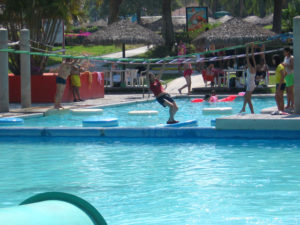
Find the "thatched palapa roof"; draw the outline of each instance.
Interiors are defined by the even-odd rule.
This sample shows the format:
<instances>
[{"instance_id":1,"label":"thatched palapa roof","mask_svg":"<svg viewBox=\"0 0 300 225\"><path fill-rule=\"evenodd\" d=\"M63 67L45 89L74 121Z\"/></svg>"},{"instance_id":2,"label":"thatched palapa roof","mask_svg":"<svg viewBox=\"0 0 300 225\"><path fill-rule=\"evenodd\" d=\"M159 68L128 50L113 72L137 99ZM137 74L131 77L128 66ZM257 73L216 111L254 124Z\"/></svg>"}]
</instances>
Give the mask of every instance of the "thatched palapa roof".
<instances>
[{"instance_id":1,"label":"thatched palapa roof","mask_svg":"<svg viewBox=\"0 0 300 225\"><path fill-rule=\"evenodd\" d=\"M217 46L223 45L225 46L229 46L248 43L248 42L259 41L264 41L270 37L275 35L275 33L269 30L267 30L259 26L246 22L241 19L236 18L232 18L232 19L217 27L201 34L193 41L194 44L199 45L215 44Z\"/></svg>"},{"instance_id":2,"label":"thatched palapa roof","mask_svg":"<svg viewBox=\"0 0 300 225\"><path fill-rule=\"evenodd\" d=\"M273 14L271 14L263 18L261 18L257 16L249 16L243 19L244 21L258 25L263 26L267 25L272 24L273 20Z\"/></svg>"},{"instance_id":3,"label":"thatched palapa roof","mask_svg":"<svg viewBox=\"0 0 300 225\"><path fill-rule=\"evenodd\" d=\"M86 39L86 43L101 44L109 45L110 44L150 44L164 44L162 37L148 29L136 24L134 24L126 20L120 20L122 21L116 22L101 30L96 32L91 35Z\"/></svg>"}]
</instances>

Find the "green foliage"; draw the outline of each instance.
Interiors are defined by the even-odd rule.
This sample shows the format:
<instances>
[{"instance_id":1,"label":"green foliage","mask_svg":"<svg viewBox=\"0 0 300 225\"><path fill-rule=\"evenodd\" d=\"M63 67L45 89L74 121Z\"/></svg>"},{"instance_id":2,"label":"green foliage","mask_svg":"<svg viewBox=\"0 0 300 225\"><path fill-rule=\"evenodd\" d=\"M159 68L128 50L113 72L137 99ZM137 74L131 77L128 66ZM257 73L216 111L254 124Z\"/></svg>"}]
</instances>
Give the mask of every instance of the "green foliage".
<instances>
[{"instance_id":1,"label":"green foliage","mask_svg":"<svg viewBox=\"0 0 300 225\"><path fill-rule=\"evenodd\" d=\"M300 14L300 1L296 1L294 0L288 4L288 8L282 10L282 24L286 30L284 31L292 31L293 29L293 18L298 15Z\"/></svg>"},{"instance_id":2,"label":"green foliage","mask_svg":"<svg viewBox=\"0 0 300 225\"><path fill-rule=\"evenodd\" d=\"M190 31L186 32L186 31L180 33L176 33L175 36L175 40L178 44L181 39L184 43L191 43L192 41L193 40L207 29L212 29L217 27L221 25L217 23L215 24L204 24L204 26L202 28L194 30L195 31Z\"/></svg>"},{"instance_id":3,"label":"green foliage","mask_svg":"<svg viewBox=\"0 0 300 225\"><path fill-rule=\"evenodd\" d=\"M12 41L19 41L19 31L20 27L27 27L30 31L30 39L42 44L32 44L33 47L48 51L52 51L51 47L46 46L45 44L52 46L54 45L57 33L63 21L67 24L71 22L72 19L82 15L81 7L86 0L54 0L50 1L44 0L3 0L2 3L4 6L3 12L0 16L0 22L8 29L9 35L9 39ZM42 73L46 65L47 57L33 56L31 66L35 69L37 73ZM10 54L10 60L9 67L12 72L16 74L20 74L20 64L19 55L14 54Z\"/></svg>"},{"instance_id":4,"label":"green foliage","mask_svg":"<svg viewBox=\"0 0 300 225\"><path fill-rule=\"evenodd\" d=\"M161 58L169 56L175 56L176 54L177 53L173 50L168 50L170 49L166 46L156 46L156 47L150 50L145 53L138 56L140 58Z\"/></svg>"}]
</instances>

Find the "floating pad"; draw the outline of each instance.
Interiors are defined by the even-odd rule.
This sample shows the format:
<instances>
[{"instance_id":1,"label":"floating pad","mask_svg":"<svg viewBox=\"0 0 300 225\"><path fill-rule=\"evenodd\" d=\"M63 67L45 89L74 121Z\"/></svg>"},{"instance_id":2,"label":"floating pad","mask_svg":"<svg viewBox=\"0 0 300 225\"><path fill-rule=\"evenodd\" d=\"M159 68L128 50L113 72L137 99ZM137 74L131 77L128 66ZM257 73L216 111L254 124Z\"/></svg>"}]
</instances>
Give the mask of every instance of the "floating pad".
<instances>
[{"instance_id":1,"label":"floating pad","mask_svg":"<svg viewBox=\"0 0 300 225\"><path fill-rule=\"evenodd\" d=\"M174 124L161 124L157 126L159 127L197 127L198 125L198 124L197 120L191 120L187 121L181 122Z\"/></svg>"},{"instance_id":2,"label":"floating pad","mask_svg":"<svg viewBox=\"0 0 300 225\"><path fill-rule=\"evenodd\" d=\"M215 127L216 125L216 120L211 120L211 126Z\"/></svg>"},{"instance_id":3,"label":"floating pad","mask_svg":"<svg viewBox=\"0 0 300 225\"><path fill-rule=\"evenodd\" d=\"M232 108L230 107L220 107L216 108L205 108L202 110L202 114L231 114L232 112Z\"/></svg>"},{"instance_id":4,"label":"floating pad","mask_svg":"<svg viewBox=\"0 0 300 225\"><path fill-rule=\"evenodd\" d=\"M128 114L131 115L154 115L158 114L158 111L152 110L142 110L138 111L129 111Z\"/></svg>"},{"instance_id":5,"label":"floating pad","mask_svg":"<svg viewBox=\"0 0 300 225\"><path fill-rule=\"evenodd\" d=\"M0 118L0 126L5 126L16 125L20 125L24 124L24 120L20 118L11 117L8 117L4 118Z\"/></svg>"},{"instance_id":6,"label":"floating pad","mask_svg":"<svg viewBox=\"0 0 300 225\"><path fill-rule=\"evenodd\" d=\"M95 117L91 117L82 121L83 128L84 127L116 127L120 124L118 124L118 119L116 118L107 118Z\"/></svg>"},{"instance_id":7,"label":"floating pad","mask_svg":"<svg viewBox=\"0 0 300 225\"><path fill-rule=\"evenodd\" d=\"M103 113L103 109L72 109L70 110L72 114L77 115L92 115L99 114Z\"/></svg>"}]
</instances>

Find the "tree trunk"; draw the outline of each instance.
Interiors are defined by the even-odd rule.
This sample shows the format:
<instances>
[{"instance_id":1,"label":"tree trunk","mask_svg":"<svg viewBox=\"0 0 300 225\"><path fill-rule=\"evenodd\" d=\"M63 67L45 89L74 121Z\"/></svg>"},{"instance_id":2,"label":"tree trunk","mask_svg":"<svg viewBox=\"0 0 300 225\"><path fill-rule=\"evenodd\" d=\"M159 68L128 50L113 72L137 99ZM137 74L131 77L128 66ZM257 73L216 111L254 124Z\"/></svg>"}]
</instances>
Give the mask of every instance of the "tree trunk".
<instances>
[{"instance_id":1,"label":"tree trunk","mask_svg":"<svg viewBox=\"0 0 300 225\"><path fill-rule=\"evenodd\" d=\"M140 5L137 7L136 15L137 17L137 23L140 24L141 24L141 11L142 9Z\"/></svg>"},{"instance_id":2,"label":"tree trunk","mask_svg":"<svg viewBox=\"0 0 300 225\"><path fill-rule=\"evenodd\" d=\"M122 2L122 0L110 0L109 3L109 11L108 24L111 24L117 21L118 21L119 9L120 5Z\"/></svg>"},{"instance_id":3,"label":"tree trunk","mask_svg":"<svg viewBox=\"0 0 300 225\"><path fill-rule=\"evenodd\" d=\"M258 0L259 12L261 18L265 17L266 15L266 11L265 6L266 8L265 0Z\"/></svg>"},{"instance_id":4,"label":"tree trunk","mask_svg":"<svg viewBox=\"0 0 300 225\"><path fill-rule=\"evenodd\" d=\"M172 19L171 12L171 0L163 0L162 5L162 20L163 22L162 33L165 40L165 44L171 49L173 47L174 41L174 35Z\"/></svg>"},{"instance_id":5,"label":"tree trunk","mask_svg":"<svg viewBox=\"0 0 300 225\"><path fill-rule=\"evenodd\" d=\"M217 6L217 1L219 0L213 0L211 4L212 4L211 9L212 7L212 12L213 16L214 16L217 10L218 4Z\"/></svg>"},{"instance_id":6,"label":"tree trunk","mask_svg":"<svg viewBox=\"0 0 300 225\"><path fill-rule=\"evenodd\" d=\"M276 33L281 33L281 24L282 10L283 0L274 0L274 13L273 26L272 30Z\"/></svg>"},{"instance_id":7,"label":"tree trunk","mask_svg":"<svg viewBox=\"0 0 300 225\"><path fill-rule=\"evenodd\" d=\"M239 17L241 17L241 19L244 15L244 0L239 0Z\"/></svg>"}]
</instances>

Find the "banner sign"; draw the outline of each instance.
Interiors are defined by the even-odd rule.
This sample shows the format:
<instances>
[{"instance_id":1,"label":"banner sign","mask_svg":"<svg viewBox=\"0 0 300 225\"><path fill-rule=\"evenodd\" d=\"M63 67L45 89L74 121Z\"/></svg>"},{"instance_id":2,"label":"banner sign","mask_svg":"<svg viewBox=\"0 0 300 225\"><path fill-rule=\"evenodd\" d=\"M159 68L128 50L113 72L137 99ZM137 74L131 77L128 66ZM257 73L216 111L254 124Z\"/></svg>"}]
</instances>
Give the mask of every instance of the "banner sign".
<instances>
[{"instance_id":1,"label":"banner sign","mask_svg":"<svg viewBox=\"0 0 300 225\"><path fill-rule=\"evenodd\" d=\"M207 7L187 7L186 10L186 23L187 31L191 31L199 29L203 27L203 23L204 24L208 23L208 11Z\"/></svg>"}]
</instances>

